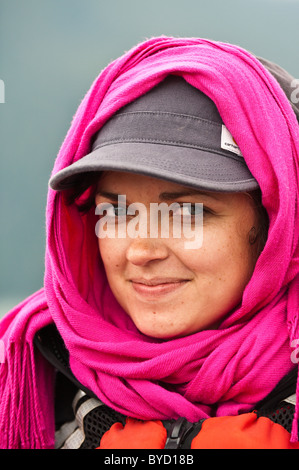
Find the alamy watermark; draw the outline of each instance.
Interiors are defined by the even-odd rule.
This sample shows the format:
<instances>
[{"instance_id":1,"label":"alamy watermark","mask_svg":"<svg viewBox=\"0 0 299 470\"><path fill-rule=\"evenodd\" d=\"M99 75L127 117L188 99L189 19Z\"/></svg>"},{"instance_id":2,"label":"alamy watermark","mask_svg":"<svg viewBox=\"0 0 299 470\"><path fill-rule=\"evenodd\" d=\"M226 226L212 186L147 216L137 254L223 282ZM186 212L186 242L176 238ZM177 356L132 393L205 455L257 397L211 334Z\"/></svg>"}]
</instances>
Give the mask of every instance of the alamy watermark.
<instances>
[{"instance_id":1,"label":"alamy watermark","mask_svg":"<svg viewBox=\"0 0 299 470\"><path fill-rule=\"evenodd\" d=\"M291 354L291 359L292 363L297 364L299 363L299 339L294 339L291 343L291 347L296 349L293 350Z\"/></svg>"},{"instance_id":2,"label":"alamy watermark","mask_svg":"<svg viewBox=\"0 0 299 470\"><path fill-rule=\"evenodd\" d=\"M5 85L4 81L0 79L0 103L5 103Z\"/></svg>"},{"instance_id":3,"label":"alamy watermark","mask_svg":"<svg viewBox=\"0 0 299 470\"><path fill-rule=\"evenodd\" d=\"M98 238L124 238L128 237L133 239L138 237L143 238L158 238L160 229L160 238L184 238L184 248L189 249L197 249L202 246L203 238L203 203L184 203L180 204L176 202L169 205L165 202L161 203L150 203L150 208L149 215L145 204L136 202L126 206L126 195L118 195L118 204L106 203L101 203L96 206L95 213L101 217L96 224L95 231ZM114 214L116 210L119 214Z\"/></svg>"},{"instance_id":4,"label":"alamy watermark","mask_svg":"<svg viewBox=\"0 0 299 470\"><path fill-rule=\"evenodd\" d=\"M291 94L290 99L293 104L297 104L299 101L299 79L293 79L291 83L291 87L294 88L294 89Z\"/></svg>"}]
</instances>

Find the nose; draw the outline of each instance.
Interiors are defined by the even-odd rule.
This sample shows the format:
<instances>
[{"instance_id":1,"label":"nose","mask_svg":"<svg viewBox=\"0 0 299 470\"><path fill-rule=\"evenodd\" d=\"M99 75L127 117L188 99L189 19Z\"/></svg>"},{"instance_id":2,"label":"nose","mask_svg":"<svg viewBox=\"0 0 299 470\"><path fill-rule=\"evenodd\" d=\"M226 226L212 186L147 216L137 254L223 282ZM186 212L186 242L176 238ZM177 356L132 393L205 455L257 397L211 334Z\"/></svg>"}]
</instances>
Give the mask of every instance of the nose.
<instances>
[{"instance_id":1,"label":"nose","mask_svg":"<svg viewBox=\"0 0 299 470\"><path fill-rule=\"evenodd\" d=\"M141 238L139 237L132 240L127 250L126 256L128 261L136 265L142 266L152 261L157 260L161 261L167 258L169 254L168 246L160 239Z\"/></svg>"}]
</instances>

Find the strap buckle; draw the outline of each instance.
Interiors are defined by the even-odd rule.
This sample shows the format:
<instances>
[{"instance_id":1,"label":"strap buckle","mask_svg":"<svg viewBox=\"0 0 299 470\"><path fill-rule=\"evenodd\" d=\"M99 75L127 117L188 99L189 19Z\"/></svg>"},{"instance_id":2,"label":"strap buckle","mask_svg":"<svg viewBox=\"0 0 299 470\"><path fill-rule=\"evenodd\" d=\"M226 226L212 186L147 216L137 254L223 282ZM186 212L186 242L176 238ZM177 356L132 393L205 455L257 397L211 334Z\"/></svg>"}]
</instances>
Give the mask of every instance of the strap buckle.
<instances>
[{"instance_id":1,"label":"strap buckle","mask_svg":"<svg viewBox=\"0 0 299 470\"><path fill-rule=\"evenodd\" d=\"M179 449L186 436L193 428L194 427L194 423L190 423L190 422L186 420L186 418L181 417L173 423L171 427L169 432L169 436L167 438L166 443L164 448L167 449Z\"/></svg>"}]
</instances>

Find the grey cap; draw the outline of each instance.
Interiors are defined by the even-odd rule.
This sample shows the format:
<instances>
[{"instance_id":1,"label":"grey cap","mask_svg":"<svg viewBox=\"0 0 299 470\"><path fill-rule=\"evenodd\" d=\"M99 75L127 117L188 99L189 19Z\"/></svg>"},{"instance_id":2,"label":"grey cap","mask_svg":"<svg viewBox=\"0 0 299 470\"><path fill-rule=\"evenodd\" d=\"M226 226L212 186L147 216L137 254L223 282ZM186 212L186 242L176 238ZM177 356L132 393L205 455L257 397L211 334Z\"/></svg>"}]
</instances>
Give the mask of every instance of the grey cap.
<instances>
[{"instance_id":1,"label":"grey cap","mask_svg":"<svg viewBox=\"0 0 299 470\"><path fill-rule=\"evenodd\" d=\"M120 109L99 131L94 137L91 153L55 174L50 181L50 187L55 190L62 190L70 188L78 184L83 175L89 172L106 170L123 171L146 175L205 190L238 192L258 189L258 184L250 172L236 143L226 128L213 101L200 91L189 84L181 77L171 75L144 95Z\"/></svg>"}]
</instances>

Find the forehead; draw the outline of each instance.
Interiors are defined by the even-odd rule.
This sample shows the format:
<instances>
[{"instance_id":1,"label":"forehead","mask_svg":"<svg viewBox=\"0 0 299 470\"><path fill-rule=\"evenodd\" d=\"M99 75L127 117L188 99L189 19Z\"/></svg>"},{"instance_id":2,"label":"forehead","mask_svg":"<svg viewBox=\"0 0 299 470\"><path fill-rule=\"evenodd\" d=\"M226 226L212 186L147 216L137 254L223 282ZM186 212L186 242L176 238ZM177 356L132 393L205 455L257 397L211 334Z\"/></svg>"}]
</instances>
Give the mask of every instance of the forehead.
<instances>
[{"instance_id":1,"label":"forehead","mask_svg":"<svg viewBox=\"0 0 299 470\"><path fill-rule=\"evenodd\" d=\"M157 197L161 200L173 200L181 197L188 196L195 198L201 198L222 202L239 197L236 193L229 193L206 191L199 189L190 187L169 181L148 176L129 172L109 171L105 171L99 178L97 190L97 194L105 196L111 195L124 194L134 197Z\"/></svg>"}]
</instances>

